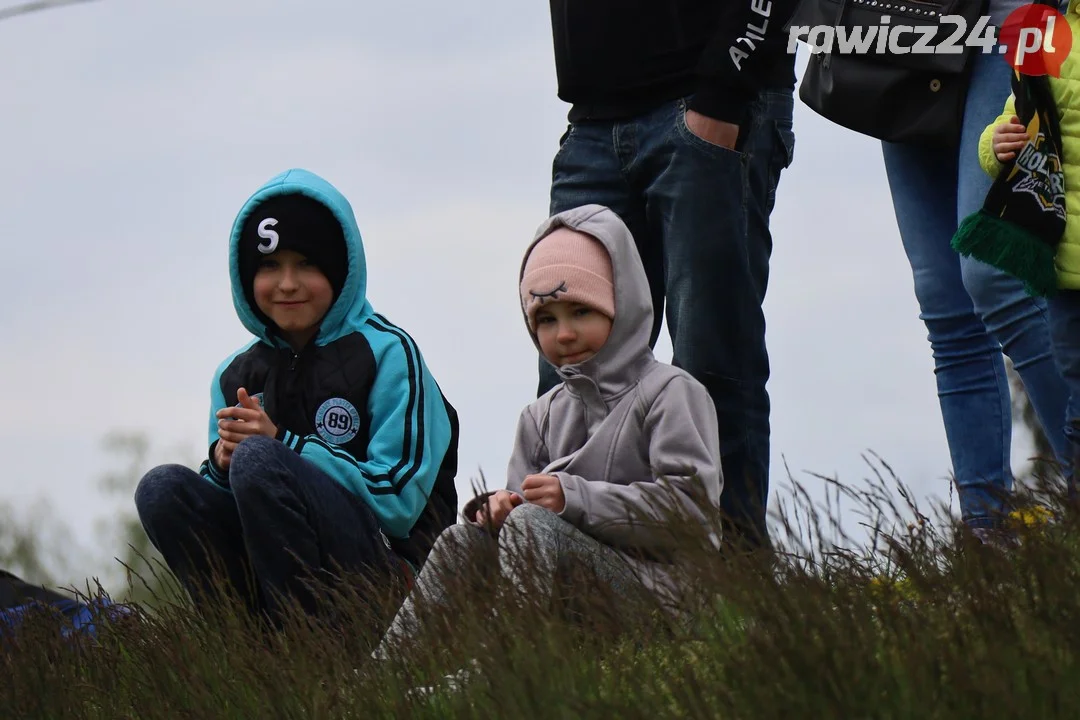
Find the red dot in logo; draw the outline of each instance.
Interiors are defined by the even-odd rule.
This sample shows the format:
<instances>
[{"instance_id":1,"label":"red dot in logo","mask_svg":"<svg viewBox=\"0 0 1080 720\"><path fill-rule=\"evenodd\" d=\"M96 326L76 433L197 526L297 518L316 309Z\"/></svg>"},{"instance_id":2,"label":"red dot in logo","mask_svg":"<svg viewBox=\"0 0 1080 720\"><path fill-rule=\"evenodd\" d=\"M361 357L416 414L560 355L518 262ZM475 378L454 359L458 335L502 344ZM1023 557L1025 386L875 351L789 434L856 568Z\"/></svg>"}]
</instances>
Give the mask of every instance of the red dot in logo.
<instances>
[{"instance_id":1,"label":"red dot in logo","mask_svg":"<svg viewBox=\"0 0 1080 720\"><path fill-rule=\"evenodd\" d=\"M1010 13L1002 25L999 38L1004 57L1011 67L1023 74L1035 76L1048 74L1054 77L1060 77L1061 65L1069 54L1073 40L1071 30L1063 14L1052 7L1041 4L1029 4L1020 7Z\"/></svg>"}]
</instances>

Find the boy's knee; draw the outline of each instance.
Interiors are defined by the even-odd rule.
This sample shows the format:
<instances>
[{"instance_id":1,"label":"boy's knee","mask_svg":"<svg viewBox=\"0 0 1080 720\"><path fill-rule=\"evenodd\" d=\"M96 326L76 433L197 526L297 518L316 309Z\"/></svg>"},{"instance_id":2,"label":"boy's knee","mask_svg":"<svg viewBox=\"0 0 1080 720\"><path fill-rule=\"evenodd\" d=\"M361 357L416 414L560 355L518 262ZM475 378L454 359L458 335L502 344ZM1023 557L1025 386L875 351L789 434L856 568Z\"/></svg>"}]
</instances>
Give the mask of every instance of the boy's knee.
<instances>
[{"instance_id":1,"label":"boy's knee","mask_svg":"<svg viewBox=\"0 0 1080 720\"><path fill-rule=\"evenodd\" d=\"M233 471L238 469L242 470L254 463L262 463L271 457L280 449L285 449L283 445L275 439L262 435L254 435L243 440L236 446L230 461L230 476Z\"/></svg>"},{"instance_id":2,"label":"boy's knee","mask_svg":"<svg viewBox=\"0 0 1080 720\"><path fill-rule=\"evenodd\" d=\"M276 439L260 435L246 438L238 444L232 455L229 468L230 486L235 494L242 494L248 489L266 482L266 478L272 474L265 471L280 451L292 452Z\"/></svg>"},{"instance_id":3,"label":"boy's knee","mask_svg":"<svg viewBox=\"0 0 1080 720\"><path fill-rule=\"evenodd\" d=\"M145 474L136 487L134 498L137 512L141 520L145 521L168 511L177 501L178 489L185 483L190 481L188 468L177 464L169 464L156 467Z\"/></svg>"},{"instance_id":4,"label":"boy's knee","mask_svg":"<svg viewBox=\"0 0 1080 720\"><path fill-rule=\"evenodd\" d=\"M247 438L238 444L232 455L229 472L229 483L237 502L243 503L245 498L267 493L273 488L279 488L282 482L288 483L292 478L291 473L274 472L275 468L280 468L280 454L294 452L274 438L259 435Z\"/></svg>"}]
</instances>

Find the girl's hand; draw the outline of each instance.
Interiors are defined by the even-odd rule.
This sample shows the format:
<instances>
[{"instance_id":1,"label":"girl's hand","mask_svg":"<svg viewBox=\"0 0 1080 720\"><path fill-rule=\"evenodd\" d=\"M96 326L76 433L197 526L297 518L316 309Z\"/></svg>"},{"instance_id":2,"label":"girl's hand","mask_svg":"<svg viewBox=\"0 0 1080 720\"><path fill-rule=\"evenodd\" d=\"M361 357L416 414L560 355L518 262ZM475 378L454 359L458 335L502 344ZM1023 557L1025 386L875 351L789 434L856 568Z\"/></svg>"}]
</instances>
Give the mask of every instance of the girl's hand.
<instances>
[{"instance_id":1,"label":"girl's hand","mask_svg":"<svg viewBox=\"0 0 1080 720\"><path fill-rule=\"evenodd\" d=\"M1006 162L1013 159L1018 151L1026 145L1029 139L1024 125L1020 123L1019 119L1014 115L1009 122L1001 123L994 128L992 139L992 148L995 155L1000 162Z\"/></svg>"},{"instance_id":2,"label":"girl's hand","mask_svg":"<svg viewBox=\"0 0 1080 720\"><path fill-rule=\"evenodd\" d=\"M475 522L476 524L496 530L500 529L511 511L516 507L524 503L525 499L521 495L505 490L499 490L490 496L486 504L477 512Z\"/></svg>"},{"instance_id":3,"label":"girl's hand","mask_svg":"<svg viewBox=\"0 0 1080 720\"><path fill-rule=\"evenodd\" d=\"M565 507L565 497L559 480L556 476L546 475L528 475L522 483L522 490L525 498L528 502L542 506L556 513L560 513Z\"/></svg>"}]
</instances>

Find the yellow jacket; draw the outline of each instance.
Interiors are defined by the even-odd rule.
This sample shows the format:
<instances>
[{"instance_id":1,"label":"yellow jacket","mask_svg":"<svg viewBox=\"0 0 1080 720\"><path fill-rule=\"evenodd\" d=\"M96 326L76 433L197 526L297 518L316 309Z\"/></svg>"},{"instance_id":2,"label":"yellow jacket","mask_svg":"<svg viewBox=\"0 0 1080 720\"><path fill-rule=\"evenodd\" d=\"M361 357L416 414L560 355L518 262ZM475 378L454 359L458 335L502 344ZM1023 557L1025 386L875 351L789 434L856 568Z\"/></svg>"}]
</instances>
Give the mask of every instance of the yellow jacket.
<instances>
[{"instance_id":1,"label":"yellow jacket","mask_svg":"<svg viewBox=\"0 0 1080 720\"><path fill-rule=\"evenodd\" d=\"M1055 260L1059 286L1064 289L1080 290L1080 0L1071 0L1065 16L1072 32L1073 42L1068 56L1062 64L1060 78L1049 77L1049 83L1058 111L1062 140L1062 167L1065 181L1066 229L1057 250ZM1014 97L1010 95L1000 116L983 131L979 144L979 161L984 170L995 178L1002 166L992 151L992 132L998 124L1006 122L1015 114Z\"/></svg>"}]
</instances>

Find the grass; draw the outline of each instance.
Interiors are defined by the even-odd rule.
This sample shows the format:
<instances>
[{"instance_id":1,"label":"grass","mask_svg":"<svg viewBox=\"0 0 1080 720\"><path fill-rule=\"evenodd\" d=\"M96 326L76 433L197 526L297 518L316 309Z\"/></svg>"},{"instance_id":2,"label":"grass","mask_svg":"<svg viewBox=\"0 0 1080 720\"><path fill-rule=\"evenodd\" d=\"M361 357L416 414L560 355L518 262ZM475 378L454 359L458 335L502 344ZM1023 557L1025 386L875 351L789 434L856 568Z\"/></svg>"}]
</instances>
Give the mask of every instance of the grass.
<instances>
[{"instance_id":1,"label":"grass","mask_svg":"<svg viewBox=\"0 0 1080 720\"><path fill-rule=\"evenodd\" d=\"M950 522L921 513L900 484L879 475L869 489L857 492L834 483L831 499L818 508L796 489L796 502L777 511L779 551L773 559L704 557L699 544L686 543L691 589L683 600L688 616L675 620L652 607L615 615L592 586L557 606L526 601L489 609L506 588L488 577L462 577L458 602L434 615L412 645L385 662L372 661L370 650L401 596L363 590L355 579L332 592L333 623L293 616L283 631L268 630L222 599L200 614L185 602L164 601L111 622L104 618L97 637L60 638L54 617L37 616L6 637L0 660L0 701L5 717L64 718L611 718L1043 718L1080 717L1080 541L1062 500L1049 491L1040 504L1013 513L1019 546L1006 552L982 546ZM840 499L853 504L867 519L868 540L859 544L837 532ZM440 676L476 662L470 681L456 691L438 684ZM433 694L409 694L410 688L435 685ZM1047 523L1049 510L1064 518Z\"/></svg>"}]
</instances>

